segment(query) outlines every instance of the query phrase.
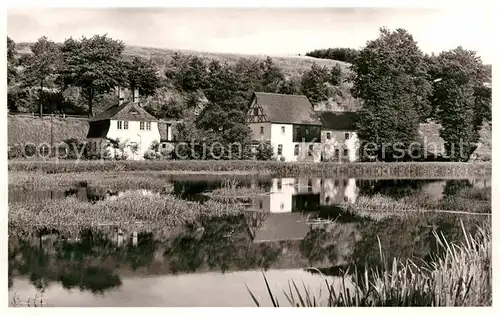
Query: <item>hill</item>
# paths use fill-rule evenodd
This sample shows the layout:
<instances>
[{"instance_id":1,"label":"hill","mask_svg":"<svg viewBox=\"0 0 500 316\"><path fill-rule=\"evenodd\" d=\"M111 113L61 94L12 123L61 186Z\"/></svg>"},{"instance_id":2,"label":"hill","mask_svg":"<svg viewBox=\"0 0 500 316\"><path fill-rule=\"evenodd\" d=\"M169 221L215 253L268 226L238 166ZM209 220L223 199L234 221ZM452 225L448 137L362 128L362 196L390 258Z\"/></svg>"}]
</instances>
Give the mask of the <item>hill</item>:
<instances>
[{"instance_id":1,"label":"hill","mask_svg":"<svg viewBox=\"0 0 500 316\"><path fill-rule=\"evenodd\" d=\"M263 60L268 56L272 57L275 62L284 72L288 76L294 76L301 75L310 68L313 63L330 68L338 64L342 67L343 70L348 71L350 64L339 61L327 59L321 59L305 56L284 56L260 55L203 52L187 50L160 48L126 45L124 54L130 56L137 56L155 61L158 66L164 65L170 61L176 52L193 55L210 60L217 60L223 63L233 64L242 58L254 60ZM22 42L16 44L16 49L19 54L32 54L29 47L34 43Z\"/></svg>"},{"instance_id":2,"label":"hill","mask_svg":"<svg viewBox=\"0 0 500 316\"><path fill-rule=\"evenodd\" d=\"M188 54L211 60L217 60L222 63L226 62L229 64L235 64L239 59L244 58L252 60L264 60L268 55L252 55L242 54L222 53L202 52L187 50L182 50L155 48L136 46L126 46L124 53L126 55L136 56L146 58L150 58L159 65L165 64L170 61L173 55L177 52ZM334 60L320 59L304 56L277 56L269 55L271 57L278 67L280 67L287 76L295 76L302 75L305 71L309 70L313 63L330 68L338 64L344 71L348 71L350 64L343 62Z\"/></svg>"},{"instance_id":3,"label":"hill","mask_svg":"<svg viewBox=\"0 0 500 316\"><path fill-rule=\"evenodd\" d=\"M136 56L154 61L160 71L160 74L164 75L166 67L176 53L181 53L187 55L193 55L208 60L216 60L222 63L235 64L241 59L247 59L253 61L264 61L269 55L258 55L204 52L185 50L148 47L125 45L124 56ZM287 78L293 77L299 79L315 63L320 66L324 66L330 69L336 65L340 66L346 76L350 75L350 64L345 62L328 59L321 59L305 56L271 56L274 62L282 71ZM352 97L350 91L351 83L344 83L335 87L329 85L329 99L316 105L319 110L344 110L351 111L359 109L360 106L358 101ZM31 54L30 47L32 43L22 42L16 44L16 50L20 55L27 54ZM180 94L175 91L171 91L171 94L180 98ZM96 106L96 111L103 110Z\"/></svg>"}]
</instances>

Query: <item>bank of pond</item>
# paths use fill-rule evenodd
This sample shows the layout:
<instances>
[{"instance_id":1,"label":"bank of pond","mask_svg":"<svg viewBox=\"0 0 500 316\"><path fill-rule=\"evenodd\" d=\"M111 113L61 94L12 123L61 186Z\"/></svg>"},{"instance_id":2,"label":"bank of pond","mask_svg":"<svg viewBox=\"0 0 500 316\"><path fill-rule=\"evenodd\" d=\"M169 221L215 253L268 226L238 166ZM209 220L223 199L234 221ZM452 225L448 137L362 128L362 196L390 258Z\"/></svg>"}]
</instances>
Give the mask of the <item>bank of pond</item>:
<instances>
[{"instance_id":1,"label":"bank of pond","mask_svg":"<svg viewBox=\"0 0 500 316\"><path fill-rule=\"evenodd\" d=\"M332 287L341 292L349 288L352 295L367 271L389 271L396 257L399 262L413 262L419 267L432 266L446 251L446 244L467 245L475 236L491 237L491 190L489 179L419 180L372 180L312 177L296 178L263 178L246 176L211 180L170 178L160 187L149 190L139 187L122 190L101 185L97 190L92 183L76 183L70 187L40 190L11 186L9 194L9 299L20 303L31 296L45 297L44 306L255 306L256 302L264 306L273 306L274 297L284 306L289 305L286 292L292 280L307 287L309 295L322 306L348 305L327 296ZM449 290L462 300L444 301L435 292L424 299L401 300L392 302L384 301L386 305L491 305L491 284L473 283L469 293L453 284ZM470 263L479 257L487 268L492 257L485 252L468 251ZM492 246L483 240L471 248L486 249ZM376 283L378 275L370 272L366 276L369 281ZM480 267L475 271L460 272L463 278L476 274ZM266 281L272 289L273 298L269 297ZM459 280L461 276L455 275L446 280ZM463 213L444 212L458 210L460 204ZM371 304L382 304L380 300L373 300ZM481 273L480 281L487 278Z\"/></svg>"}]
</instances>

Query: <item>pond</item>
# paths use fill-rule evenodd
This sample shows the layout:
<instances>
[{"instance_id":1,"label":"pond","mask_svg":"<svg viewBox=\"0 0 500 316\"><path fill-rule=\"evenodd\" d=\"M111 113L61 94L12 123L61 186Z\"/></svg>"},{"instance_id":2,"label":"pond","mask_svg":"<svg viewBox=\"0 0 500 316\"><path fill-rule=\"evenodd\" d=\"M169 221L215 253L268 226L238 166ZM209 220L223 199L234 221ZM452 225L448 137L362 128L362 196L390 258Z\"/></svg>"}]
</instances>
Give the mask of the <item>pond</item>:
<instances>
[{"instance_id":1,"label":"pond","mask_svg":"<svg viewBox=\"0 0 500 316\"><path fill-rule=\"evenodd\" d=\"M51 233L9 237L9 301L17 298L21 301L41 295L46 306L158 306L255 306L246 286L260 299L263 305L270 305L262 269L281 303L287 302L280 289L287 289L290 279L303 283L315 292L325 292L323 278L312 267L319 269L335 286L340 286L340 276L347 267L379 266L383 264L379 251L379 239L387 258L418 258L427 260L438 251L438 246L433 234L434 229L453 241L462 241L462 223L468 230L490 220L490 216L473 214L419 213L415 216L390 217L375 221L343 213L339 205L346 203L355 205L363 198L379 195L396 200L407 197L431 201L441 201L457 196L466 189L490 190L490 179L422 180L383 180L339 179L315 177L268 179L246 177L238 180L237 187L258 188L265 194L254 195L246 201L248 213L215 218L201 217L198 225L187 226L167 237L159 237L153 232L136 232L105 228L92 231L81 231L77 239L65 239ZM210 198L207 194L224 186L224 179L177 178L169 177L170 193L187 200L203 203ZM19 203L30 200L61 199L74 195L88 202L88 191L70 192L66 190L24 192L9 190L9 203ZM104 198L120 198L120 192L114 192ZM489 205L490 201L482 199L475 202Z\"/></svg>"}]
</instances>

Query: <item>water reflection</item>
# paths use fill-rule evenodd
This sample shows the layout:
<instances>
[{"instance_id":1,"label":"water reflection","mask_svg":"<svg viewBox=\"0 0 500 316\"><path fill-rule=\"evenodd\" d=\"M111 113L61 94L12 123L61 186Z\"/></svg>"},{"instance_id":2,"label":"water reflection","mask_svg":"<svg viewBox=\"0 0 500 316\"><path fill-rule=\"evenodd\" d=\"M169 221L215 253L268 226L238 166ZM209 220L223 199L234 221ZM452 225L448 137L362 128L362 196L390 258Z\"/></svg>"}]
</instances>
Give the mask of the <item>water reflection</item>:
<instances>
[{"instance_id":1,"label":"water reflection","mask_svg":"<svg viewBox=\"0 0 500 316\"><path fill-rule=\"evenodd\" d=\"M300 280L309 277L302 269L313 266L318 268L325 274L337 276L348 267L357 266L360 272L366 266L373 268L382 265L379 250L379 239L387 258L415 258L427 260L439 251L432 230L442 233L451 241L459 242L463 239L460 220L471 233L485 217L435 213L373 221L344 214L337 204L345 202L355 203L362 195L381 194L395 198L414 195L441 200L462 194L464 188L477 188L489 184L483 181L456 180L436 181L330 179L310 177L261 180L249 179L240 185L246 186L263 187L270 193L252 201L251 211L241 215L213 218L205 215L166 239L153 232L126 231L114 228L80 231L77 239L65 239L55 231L41 231L31 236L9 236L9 292L33 296L34 288L45 292L49 302L56 305L79 306L253 306L244 286L246 281L251 283L252 290L266 296L260 269L268 269L271 280L282 280L284 285L290 277ZM202 193L221 186L219 182L200 182L174 181L174 193L193 200ZM201 302L196 299L203 292L208 293ZM316 279L304 279L312 284L319 284Z\"/></svg>"}]
</instances>

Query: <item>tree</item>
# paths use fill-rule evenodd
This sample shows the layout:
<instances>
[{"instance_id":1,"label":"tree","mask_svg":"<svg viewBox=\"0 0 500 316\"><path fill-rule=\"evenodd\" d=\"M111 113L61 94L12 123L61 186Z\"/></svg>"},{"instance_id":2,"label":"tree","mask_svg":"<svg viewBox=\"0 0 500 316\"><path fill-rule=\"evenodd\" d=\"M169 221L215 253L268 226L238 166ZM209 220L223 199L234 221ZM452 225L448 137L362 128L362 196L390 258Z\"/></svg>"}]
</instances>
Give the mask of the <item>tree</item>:
<instances>
[{"instance_id":1,"label":"tree","mask_svg":"<svg viewBox=\"0 0 500 316\"><path fill-rule=\"evenodd\" d=\"M409 153L411 144L418 140L418 134L419 122L428 116L430 109L429 97L432 90L423 54L410 34L401 28L393 32L381 27L379 38L368 42L366 47L362 49L352 65L352 69L356 76L353 80L353 86L352 91L353 97L362 99L363 101L357 124L362 148L370 144L373 153L379 160L390 160L402 158Z\"/></svg>"},{"instance_id":2,"label":"tree","mask_svg":"<svg viewBox=\"0 0 500 316\"><path fill-rule=\"evenodd\" d=\"M288 95L300 94L300 89L301 84L299 79L295 77L290 77L292 78L285 79L283 82L282 80L278 89L278 93L283 94L290 94Z\"/></svg>"},{"instance_id":3,"label":"tree","mask_svg":"<svg viewBox=\"0 0 500 316\"><path fill-rule=\"evenodd\" d=\"M64 42L62 49L65 65L62 73L65 83L81 88L88 105L88 111L89 117L93 117L93 102L99 95L113 91L118 86L123 86L126 80L124 62L123 64L122 55L124 48L123 42L109 38L107 35L96 35L91 38L82 37L80 40L68 39Z\"/></svg>"},{"instance_id":4,"label":"tree","mask_svg":"<svg viewBox=\"0 0 500 316\"><path fill-rule=\"evenodd\" d=\"M492 90L491 86L487 85L479 85L474 88L474 97L475 101L474 102L475 106L474 111L475 113L474 118L475 116L474 125L476 130L482 125L484 121L489 122L492 120Z\"/></svg>"},{"instance_id":5,"label":"tree","mask_svg":"<svg viewBox=\"0 0 500 316\"><path fill-rule=\"evenodd\" d=\"M337 64L331 68L329 81L332 85L337 86L341 84L343 79L343 73L341 68L339 64Z\"/></svg>"},{"instance_id":6,"label":"tree","mask_svg":"<svg viewBox=\"0 0 500 316\"><path fill-rule=\"evenodd\" d=\"M7 74L7 78L8 84L9 84L15 80L16 74L15 64L16 46L15 42L9 37L7 37L7 65L8 69Z\"/></svg>"},{"instance_id":7,"label":"tree","mask_svg":"<svg viewBox=\"0 0 500 316\"><path fill-rule=\"evenodd\" d=\"M359 50L348 48L329 48L327 49L319 49L306 53L306 57L307 56L324 59L329 59L341 61L351 63L353 63L355 59L359 54Z\"/></svg>"},{"instance_id":8,"label":"tree","mask_svg":"<svg viewBox=\"0 0 500 316\"><path fill-rule=\"evenodd\" d=\"M322 67L313 62L310 70L305 73L302 77L301 82L301 87L302 91L309 99L314 105L319 102L324 101L328 99L328 91L326 84L329 80L330 76L327 67Z\"/></svg>"},{"instance_id":9,"label":"tree","mask_svg":"<svg viewBox=\"0 0 500 316\"><path fill-rule=\"evenodd\" d=\"M24 76L27 84L36 83L39 88L39 92L40 106L39 104L40 118L43 114L44 89L54 84L60 65L60 49L58 45L44 36L38 39L37 42L30 47L33 54L29 57L26 70Z\"/></svg>"},{"instance_id":10,"label":"tree","mask_svg":"<svg viewBox=\"0 0 500 316\"><path fill-rule=\"evenodd\" d=\"M267 92L271 92L273 93L277 92L281 82L285 81L285 76L279 67L275 65L275 64L271 57L268 56L261 64L261 67L263 72L262 79L262 83L263 91Z\"/></svg>"},{"instance_id":11,"label":"tree","mask_svg":"<svg viewBox=\"0 0 500 316\"><path fill-rule=\"evenodd\" d=\"M134 57L131 61L126 62L125 65L127 69L128 85L132 92L135 88L139 89L142 96L150 96L154 95L157 89L161 86L161 82L160 78L157 74L156 66L150 61L146 61L138 57Z\"/></svg>"},{"instance_id":12,"label":"tree","mask_svg":"<svg viewBox=\"0 0 500 316\"><path fill-rule=\"evenodd\" d=\"M443 52L437 56L430 72L434 82L434 92L432 100L436 108L436 116L442 127L440 135L445 141L445 149L451 160L466 161L474 149L474 143L478 137L477 132L482 122L482 116L489 116L484 111L483 101L488 103L488 90L483 90L485 77L483 64L475 52L459 48Z\"/></svg>"}]
</instances>

